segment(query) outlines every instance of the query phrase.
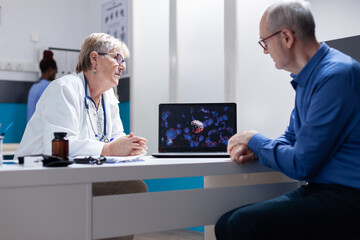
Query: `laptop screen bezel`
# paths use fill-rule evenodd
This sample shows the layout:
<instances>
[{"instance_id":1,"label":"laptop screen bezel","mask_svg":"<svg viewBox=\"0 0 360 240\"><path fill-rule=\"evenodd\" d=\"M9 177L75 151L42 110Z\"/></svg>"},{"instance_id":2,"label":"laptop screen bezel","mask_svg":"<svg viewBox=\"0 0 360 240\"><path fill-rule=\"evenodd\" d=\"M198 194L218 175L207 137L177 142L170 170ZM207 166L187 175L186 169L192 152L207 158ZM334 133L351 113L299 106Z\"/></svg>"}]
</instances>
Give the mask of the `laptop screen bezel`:
<instances>
[{"instance_id":1,"label":"laptop screen bezel","mask_svg":"<svg viewBox=\"0 0 360 240\"><path fill-rule=\"evenodd\" d=\"M200 147L196 148L186 147L175 147L177 148L169 147L163 147L161 141L162 125L161 127L162 121L162 115L163 109L166 105L166 107L171 106L180 106L178 105L190 107L192 106L197 107L202 106L206 107L207 106L212 106L217 107L222 106L226 106L231 108L234 109L234 133L238 132L237 131L237 108L236 103L232 102L224 102L222 103L161 103L159 104L158 115L158 151L163 153L174 152L226 152L226 147L228 146L212 147Z\"/></svg>"}]
</instances>

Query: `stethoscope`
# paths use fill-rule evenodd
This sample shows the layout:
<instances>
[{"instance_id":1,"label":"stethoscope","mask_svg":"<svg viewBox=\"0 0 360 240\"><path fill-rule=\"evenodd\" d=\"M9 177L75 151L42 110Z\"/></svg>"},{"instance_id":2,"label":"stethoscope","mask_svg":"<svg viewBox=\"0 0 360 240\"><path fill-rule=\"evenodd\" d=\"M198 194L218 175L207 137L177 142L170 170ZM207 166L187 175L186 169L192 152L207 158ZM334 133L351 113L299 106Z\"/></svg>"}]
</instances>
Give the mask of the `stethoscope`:
<instances>
[{"instance_id":1,"label":"stethoscope","mask_svg":"<svg viewBox=\"0 0 360 240\"><path fill-rule=\"evenodd\" d=\"M106 136L106 113L104 99L103 94L101 95L102 105L104 116L104 128L103 133L101 137L97 134L93 126L93 125L89 111L89 106L87 102L88 98L96 107L96 105L93 99L89 96L88 97L87 88L87 79L84 73L85 87L85 94L84 101L86 110L90 120L91 126L96 138L103 142L109 142L108 138Z\"/></svg>"}]
</instances>

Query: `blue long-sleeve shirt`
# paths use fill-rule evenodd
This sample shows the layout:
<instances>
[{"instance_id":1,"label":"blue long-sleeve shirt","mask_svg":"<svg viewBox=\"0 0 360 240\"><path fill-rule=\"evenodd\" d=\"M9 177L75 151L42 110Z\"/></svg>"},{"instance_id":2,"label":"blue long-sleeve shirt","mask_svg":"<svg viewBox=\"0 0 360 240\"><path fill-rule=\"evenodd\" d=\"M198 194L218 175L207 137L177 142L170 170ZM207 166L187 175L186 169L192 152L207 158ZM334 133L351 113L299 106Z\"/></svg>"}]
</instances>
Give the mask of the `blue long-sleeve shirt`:
<instances>
[{"instance_id":1,"label":"blue long-sleeve shirt","mask_svg":"<svg viewBox=\"0 0 360 240\"><path fill-rule=\"evenodd\" d=\"M273 169L278 170L290 177L295 179L328 184L338 184L360 189L360 64L350 57L322 43L320 48L298 75L291 74L294 80L290 81L296 92L295 106L291 114L289 125L283 135L276 139L272 140L258 133L251 138L248 144L249 148L255 153L261 163Z\"/></svg>"},{"instance_id":2,"label":"blue long-sleeve shirt","mask_svg":"<svg viewBox=\"0 0 360 240\"><path fill-rule=\"evenodd\" d=\"M33 84L31 88L30 89L28 96L27 109L27 122L29 121L35 111L36 107L36 105L42 94L49 84L51 82L45 79L42 79L38 82Z\"/></svg>"}]
</instances>

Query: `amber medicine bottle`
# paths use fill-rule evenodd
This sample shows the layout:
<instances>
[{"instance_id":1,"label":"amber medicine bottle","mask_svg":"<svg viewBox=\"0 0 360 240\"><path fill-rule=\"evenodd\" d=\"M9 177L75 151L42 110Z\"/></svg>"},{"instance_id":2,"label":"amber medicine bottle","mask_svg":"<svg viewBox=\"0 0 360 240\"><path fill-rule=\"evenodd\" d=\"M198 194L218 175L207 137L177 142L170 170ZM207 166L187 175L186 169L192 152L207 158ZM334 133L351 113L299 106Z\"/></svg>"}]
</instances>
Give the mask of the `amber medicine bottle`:
<instances>
[{"instance_id":1,"label":"amber medicine bottle","mask_svg":"<svg viewBox=\"0 0 360 240\"><path fill-rule=\"evenodd\" d=\"M63 160L68 161L69 145L68 140L66 137L67 133L65 132L55 132L54 134L55 138L52 141L52 155L55 156L61 157Z\"/></svg>"}]
</instances>

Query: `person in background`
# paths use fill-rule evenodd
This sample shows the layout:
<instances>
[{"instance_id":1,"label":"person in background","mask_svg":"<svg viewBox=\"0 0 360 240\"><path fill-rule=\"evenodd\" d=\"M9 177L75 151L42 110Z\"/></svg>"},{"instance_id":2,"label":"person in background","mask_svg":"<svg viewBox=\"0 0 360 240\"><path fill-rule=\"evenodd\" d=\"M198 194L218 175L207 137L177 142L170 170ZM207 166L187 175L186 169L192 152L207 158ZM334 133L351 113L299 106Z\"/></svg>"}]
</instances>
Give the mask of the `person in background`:
<instances>
[{"instance_id":1,"label":"person in background","mask_svg":"<svg viewBox=\"0 0 360 240\"><path fill-rule=\"evenodd\" d=\"M215 230L217 239L256 240L272 239L281 240L297 240L360 239L359 221L360 211L360 63L350 57L330 47L325 43L319 43L315 36L315 23L307 1L282 1L274 4L267 8L260 22L260 44L265 54L269 54L274 61L277 69L283 69L291 73L291 84L296 91L295 106L290 117L290 122L284 134L276 139L270 139L255 131L251 130L238 133L229 140L228 149L232 160L241 164L256 161L277 171L281 171L291 178L308 182L296 190L272 199L240 207L224 214L216 223Z\"/></svg>"},{"instance_id":2,"label":"person in background","mask_svg":"<svg viewBox=\"0 0 360 240\"><path fill-rule=\"evenodd\" d=\"M27 105L27 122L28 122L35 111L36 105L36 104L44 91L51 81L55 80L56 72L57 74L57 66L56 62L53 58L53 52L49 50L44 50L43 54L43 58L40 62L41 77L39 81L33 84L29 91Z\"/></svg>"},{"instance_id":3,"label":"person in background","mask_svg":"<svg viewBox=\"0 0 360 240\"><path fill-rule=\"evenodd\" d=\"M76 68L76 73L64 76L51 82L42 95L38 102L36 110L26 127L23 137L15 154L15 160L20 156L35 154L43 154L52 155L51 142L54 137L54 132L66 132L69 143L69 157L82 156L127 156L145 154L147 149L147 140L132 133L125 135L119 112L118 101L112 88L118 85L121 74L126 68L125 58L129 56L129 51L126 45L118 39L104 33L93 33L86 38L82 45ZM127 193L147 192L147 185L141 180L98 183L93 183L93 196ZM114 239L133 239L133 235Z\"/></svg>"}]
</instances>

